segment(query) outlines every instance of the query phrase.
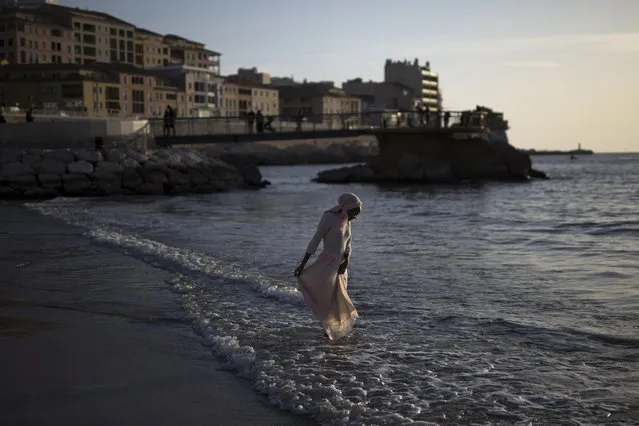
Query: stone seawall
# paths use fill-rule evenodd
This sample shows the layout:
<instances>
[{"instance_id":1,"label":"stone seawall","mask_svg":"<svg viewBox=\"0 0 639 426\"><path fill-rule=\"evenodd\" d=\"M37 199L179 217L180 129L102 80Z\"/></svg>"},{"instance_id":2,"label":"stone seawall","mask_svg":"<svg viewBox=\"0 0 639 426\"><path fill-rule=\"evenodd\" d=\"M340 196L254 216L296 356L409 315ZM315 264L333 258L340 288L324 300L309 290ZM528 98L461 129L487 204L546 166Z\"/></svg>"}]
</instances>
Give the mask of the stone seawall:
<instances>
[{"instance_id":1,"label":"stone seawall","mask_svg":"<svg viewBox=\"0 0 639 426\"><path fill-rule=\"evenodd\" d=\"M0 198L48 198L58 196L156 195L168 194L210 193L242 188L256 188L265 185L258 168L250 166L233 166L224 162L212 153L193 149L159 149L144 151L125 149L113 149L102 152L87 149L67 150L53 150L0 151Z\"/></svg>"}]
</instances>

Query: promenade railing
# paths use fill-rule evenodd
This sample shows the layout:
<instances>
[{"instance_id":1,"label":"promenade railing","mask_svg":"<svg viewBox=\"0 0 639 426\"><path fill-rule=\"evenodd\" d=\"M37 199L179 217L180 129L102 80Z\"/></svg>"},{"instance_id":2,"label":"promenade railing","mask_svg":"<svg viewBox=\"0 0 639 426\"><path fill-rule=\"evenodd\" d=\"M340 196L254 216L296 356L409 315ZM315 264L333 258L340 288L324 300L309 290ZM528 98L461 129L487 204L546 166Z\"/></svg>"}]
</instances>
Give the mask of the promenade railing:
<instances>
[{"instance_id":1,"label":"promenade railing","mask_svg":"<svg viewBox=\"0 0 639 426\"><path fill-rule=\"evenodd\" d=\"M192 136L245 134L254 133L313 132L342 131L348 130L355 131L359 130L363 131L384 128L414 128L423 127L432 129L455 127L483 127L489 114L471 111L451 111L433 112L429 114L413 111L385 112L368 112L344 114L319 114L298 116L284 115L256 117L242 116L153 118L149 119L151 132L155 136Z\"/></svg>"}]
</instances>

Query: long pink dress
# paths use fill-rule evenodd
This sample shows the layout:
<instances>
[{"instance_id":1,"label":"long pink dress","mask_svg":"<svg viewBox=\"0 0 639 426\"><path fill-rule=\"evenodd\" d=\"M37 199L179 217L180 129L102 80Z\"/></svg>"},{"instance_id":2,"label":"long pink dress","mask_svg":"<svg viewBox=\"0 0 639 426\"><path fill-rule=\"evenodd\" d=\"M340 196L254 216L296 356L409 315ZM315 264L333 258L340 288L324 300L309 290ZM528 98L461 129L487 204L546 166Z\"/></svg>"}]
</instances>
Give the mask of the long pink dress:
<instances>
[{"instance_id":1,"label":"long pink dress","mask_svg":"<svg viewBox=\"0 0 639 426\"><path fill-rule=\"evenodd\" d=\"M325 212L321 219L316 232L307 249L307 253L314 254L321 240L323 240L323 250L314 263L307 267L297 278L300 290L306 302L316 318L320 321L325 332L331 340L340 338L348 334L352 329L358 314L347 292L348 271L339 275L338 269L345 253L351 254L351 229L350 222L342 223L339 213Z\"/></svg>"}]
</instances>

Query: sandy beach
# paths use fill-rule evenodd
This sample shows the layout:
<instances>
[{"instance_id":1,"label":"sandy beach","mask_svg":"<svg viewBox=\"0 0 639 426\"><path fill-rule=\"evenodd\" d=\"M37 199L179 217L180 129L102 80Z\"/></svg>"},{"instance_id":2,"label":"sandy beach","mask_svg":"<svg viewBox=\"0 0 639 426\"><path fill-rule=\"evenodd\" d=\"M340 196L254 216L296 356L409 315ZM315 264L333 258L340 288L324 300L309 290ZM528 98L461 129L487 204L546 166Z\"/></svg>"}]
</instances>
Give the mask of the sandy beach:
<instances>
[{"instance_id":1,"label":"sandy beach","mask_svg":"<svg viewBox=\"0 0 639 426\"><path fill-rule=\"evenodd\" d=\"M201 342L179 309L176 295L171 292L165 282L166 272L103 247L94 245L82 235L83 230L28 210L15 203L1 203L0 208L0 267L3 272L0 299L0 406L3 425L200 425L289 425L312 424L309 419L282 412L270 405L266 399L253 391L250 384L227 371Z\"/></svg>"}]
</instances>

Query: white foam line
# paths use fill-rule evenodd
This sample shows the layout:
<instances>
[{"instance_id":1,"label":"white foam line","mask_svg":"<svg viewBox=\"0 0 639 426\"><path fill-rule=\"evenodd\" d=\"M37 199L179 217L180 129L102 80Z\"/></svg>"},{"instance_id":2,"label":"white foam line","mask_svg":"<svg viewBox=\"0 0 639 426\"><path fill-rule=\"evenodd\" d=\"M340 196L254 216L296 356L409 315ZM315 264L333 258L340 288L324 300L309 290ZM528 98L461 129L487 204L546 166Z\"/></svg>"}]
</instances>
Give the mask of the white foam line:
<instances>
[{"instance_id":1,"label":"white foam line","mask_svg":"<svg viewBox=\"0 0 639 426\"><path fill-rule=\"evenodd\" d=\"M224 265L213 257L195 251L172 246L131 234L126 234L106 226L101 226L95 222L88 211L80 207L81 203L73 199L58 198L41 203L30 203L25 205L29 208L35 210L42 214L56 217L69 224L83 227L89 229L86 235L100 242L112 245L116 247L134 250L142 254L160 258L177 264L189 271L231 279L243 281L249 284L251 289L262 296L293 304L303 304L303 298L300 292L294 287L272 278L250 271L242 271L241 265Z\"/></svg>"}]
</instances>

